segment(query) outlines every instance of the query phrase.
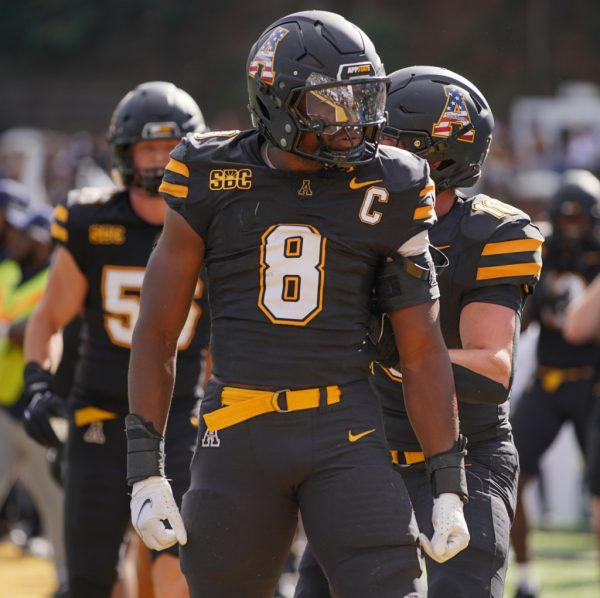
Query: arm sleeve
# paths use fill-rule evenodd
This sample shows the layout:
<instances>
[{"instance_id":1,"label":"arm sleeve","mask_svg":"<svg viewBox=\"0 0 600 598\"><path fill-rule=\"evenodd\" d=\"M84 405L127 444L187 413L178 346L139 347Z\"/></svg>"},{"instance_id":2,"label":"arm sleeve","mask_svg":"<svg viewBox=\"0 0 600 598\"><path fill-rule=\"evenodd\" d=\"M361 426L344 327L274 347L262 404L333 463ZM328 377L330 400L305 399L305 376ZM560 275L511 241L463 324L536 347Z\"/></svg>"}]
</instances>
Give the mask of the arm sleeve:
<instances>
[{"instance_id":1,"label":"arm sleeve","mask_svg":"<svg viewBox=\"0 0 600 598\"><path fill-rule=\"evenodd\" d=\"M209 226L214 214L214 202L210 201L211 197L207 178L203 167L202 150L200 144L188 136L182 140L170 154L170 159L166 167L159 191L163 196L169 207L180 214L202 239L206 239Z\"/></svg>"},{"instance_id":2,"label":"arm sleeve","mask_svg":"<svg viewBox=\"0 0 600 598\"><path fill-rule=\"evenodd\" d=\"M479 258L472 276L471 288L473 289L503 285L520 286L526 294L531 293L539 280L542 264L541 250L544 239L538 229L528 221L520 220L509 222L498 228L482 246Z\"/></svg>"},{"instance_id":3,"label":"arm sleeve","mask_svg":"<svg viewBox=\"0 0 600 598\"><path fill-rule=\"evenodd\" d=\"M440 296L434 264L428 249L422 253L412 256L394 256L391 261L387 261L377 276L375 285L378 309L383 312L389 312L425 303L436 299Z\"/></svg>"}]
</instances>

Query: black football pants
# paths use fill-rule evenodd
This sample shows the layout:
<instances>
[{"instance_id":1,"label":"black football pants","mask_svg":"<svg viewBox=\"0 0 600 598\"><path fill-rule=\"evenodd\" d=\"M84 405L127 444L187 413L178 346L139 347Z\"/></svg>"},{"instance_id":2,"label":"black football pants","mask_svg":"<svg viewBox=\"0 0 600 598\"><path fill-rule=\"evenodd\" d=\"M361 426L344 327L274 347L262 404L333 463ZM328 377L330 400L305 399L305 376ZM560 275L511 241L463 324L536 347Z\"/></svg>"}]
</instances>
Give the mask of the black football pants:
<instances>
[{"instance_id":1,"label":"black football pants","mask_svg":"<svg viewBox=\"0 0 600 598\"><path fill-rule=\"evenodd\" d=\"M126 482L126 441L124 417L127 412L126 399L119 404L96 403L98 408L117 413L119 417L96 424L76 426L71 416L66 456L65 495L65 537L70 598L109 598L116 578L120 547L130 520L130 489ZM182 496L189 484L189 466L196 437L196 430L190 422L189 413L196 399L192 396L189 401L174 403L169 418L166 437L166 475L170 478L175 499L180 505ZM74 411L91 406L89 402L76 401L71 404ZM178 555L178 549L176 545L166 551Z\"/></svg>"},{"instance_id":2,"label":"black football pants","mask_svg":"<svg viewBox=\"0 0 600 598\"><path fill-rule=\"evenodd\" d=\"M518 472L518 458L509 433L502 438L478 443L468 447L466 466L469 501L465 506L464 511L471 537L469 547L445 563L440 564L426 557L429 598L502 598L508 558L509 534L516 501L516 488ZM430 485L423 463L397 468L409 492L420 530L430 538L434 535L431 520L433 502ZM327 580L308 546L300 564L300 577L294 598L330 598Z\"/></svg>"},{"instance_id":3,"label":"black football pants","mask_svg":"<svg viewBox=\"0 0 600 598\"><path fill-rule=\"evenodd\" d=\"M197 448L192 462L190 490L184 495L182 512L189 542L181 548L181 565L188 582L192 598L271 598L288 553L300 510L307 535L331 582L334 596L342 598L393 598L417 596L416 585L420 572L416 544L416 527L405 486L391 464L385 441L379 403L365 380L343 386L340 404L287 413L267 413L209 435L201 418ZM202 415L220 407L220 385L212 381L200 409Z\"/></svg>"}]
</instances>

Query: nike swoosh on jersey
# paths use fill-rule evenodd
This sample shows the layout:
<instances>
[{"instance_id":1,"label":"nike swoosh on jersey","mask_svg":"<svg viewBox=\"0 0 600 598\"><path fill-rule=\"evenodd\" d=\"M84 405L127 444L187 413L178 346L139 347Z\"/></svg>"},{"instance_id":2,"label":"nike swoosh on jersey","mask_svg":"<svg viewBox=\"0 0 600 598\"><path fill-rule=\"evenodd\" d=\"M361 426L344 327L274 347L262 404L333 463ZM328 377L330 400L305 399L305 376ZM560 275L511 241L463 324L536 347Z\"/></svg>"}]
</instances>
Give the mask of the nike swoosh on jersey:
<instances>
[{"instance_id":1,"label":"nike swoosh on jersey","mask_svg":"<svg viewBox=\"0 0 600 598\"><path fill-rule=\"evenodd\" d=\"M348 431L348 440L352 443L357 441L367 435L372 433L377 429L373 428L357 434L353 434L351 430Z\"/></svg>"},{"instance_id":2,"label":"nike swoosh on jersey","mask_svg":"<svg viewBox=\"0 0 600 598\"><path fill-rule=\"evenodd\" d=\"M356 190L367 186L376 184L377 183L383 182L383 179L372 180L366 181L360 181L360 182L356 180L356 177L354 177L350 180L349 185L350 189Z\"/></svg>"}]
</instances>

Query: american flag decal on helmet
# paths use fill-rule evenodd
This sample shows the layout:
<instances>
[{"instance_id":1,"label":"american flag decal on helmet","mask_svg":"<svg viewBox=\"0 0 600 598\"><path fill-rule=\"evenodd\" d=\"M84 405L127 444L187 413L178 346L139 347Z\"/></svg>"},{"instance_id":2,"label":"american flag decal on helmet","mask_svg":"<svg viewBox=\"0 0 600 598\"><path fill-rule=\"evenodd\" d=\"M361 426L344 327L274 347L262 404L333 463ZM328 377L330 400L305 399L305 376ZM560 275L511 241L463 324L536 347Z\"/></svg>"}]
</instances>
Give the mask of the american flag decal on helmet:
<instances>
[{"instance_id":1,"label":"american flag decal on helmet","mask_svg":"<svg viewBox=\"0 0 600 598\"><path fill-rule=\"evenodd\" d=\"M255 78L257 74L261 81L269 85L273 84L275 76L274 65L274 59L278 44L289 32L289 30L280 26L273 30L267 39L262 44L250 64L248 72L249 77Z\"/></svg>"},{"instance_id":2,"label":"american flag decal on helmet","mask_svg":"<svg viewBox=\"0 0 600 598\"><path fill-rule=\"evenodd\" d=\"M453 124L461 129L470 124L471 120L468 109L462 90L457 87L449 85L444 88L446 95L446 103L438 121L433 125L432 132L433 137L448 138L452 133ZM476 129L472 128L458 137L458 141L473 143L475 136Z\"/></svg>"}]
</instances>

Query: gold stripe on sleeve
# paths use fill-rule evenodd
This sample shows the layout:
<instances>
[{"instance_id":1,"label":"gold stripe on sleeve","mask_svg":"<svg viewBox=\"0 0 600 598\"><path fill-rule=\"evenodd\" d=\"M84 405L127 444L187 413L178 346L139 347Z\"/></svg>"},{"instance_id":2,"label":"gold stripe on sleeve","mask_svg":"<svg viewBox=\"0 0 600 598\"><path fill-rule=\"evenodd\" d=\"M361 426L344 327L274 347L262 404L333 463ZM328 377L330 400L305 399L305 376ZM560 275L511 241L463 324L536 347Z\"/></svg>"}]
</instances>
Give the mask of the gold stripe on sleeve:
<instances>
[{"instance_id":1,"label":"gold stripe on sleeve","mask_svg":"<svg viewBox=\"0 0 600 598\"><path fill-rule=\"evenodd\" d=\"M51 233L52 237L58 240L63 242L67 242L69 237L67 229L54 221L51 225Z\"/></svg>"},{"instance_id":2,"label":"gold stripe on sleeve","mask_svg":"<svg viewBox=\"0 0 600 598\"><path fill-rule=\"evenodd\" d=\"M523 239L491 243L485 244L482 254L483 256L488 255L495 255L531 251L535 251L539 249L543 242L541 239L536 239L531 238L527 239Z\"/></svg>"},{"instance_id":3,"label":"gold stripe on sleeve","mask_svg":"<svg viewBox=\"0 0 600 598\"><path fill-rule=\"evenodd\" d=\"M428 219L434 215L434 206L430 205L422 206L415 209L413 217L414 220Z\"/></svg>"},{"instance_id":4,"label":"gold stripe on sleeve","mask_svg":"<svg viewBox=\"0 0 600 598\"><path fill-rule=\"evenodd\" d=\"M165 193L178 198L187 198L188 194L188 187L184 185L179 185L170 183L163 180L159 188L159 193Z\"/></svg>"},{"instance_id":5,"label":"gold stripe on sleeve","mask_svg":"<svg viewBox=\"0 0 600 598\"><path fill-rule=\"evenodd\" d=\"M190 175L188 166L184 163L174 159L171 157L168 163L165 168L165 169L176 173L189 178Z\"/></svg>"},{"instance_id":6,"label":"gold stripe on sleeve","mask_svg":"<svg viewBox=\"0 0 600 598\"><path fill-rule=\"evenodd\" d=\"M538 276L541 270L542 265L535 262L530 263L510 264L497 266L483 267L478 267L476 279L479 280L486 280L500 278L506 278L516 276Z\"/></svg>"}]
</instances>

